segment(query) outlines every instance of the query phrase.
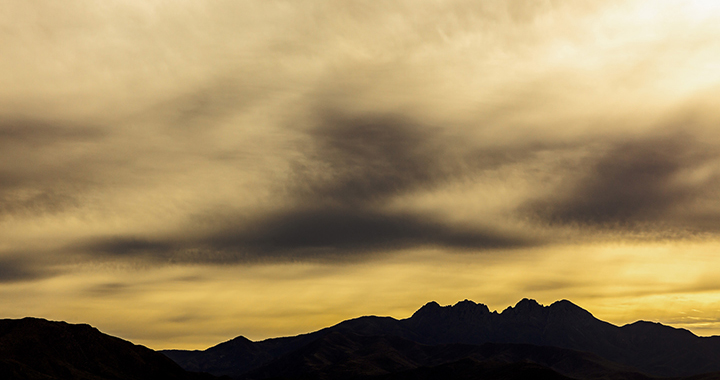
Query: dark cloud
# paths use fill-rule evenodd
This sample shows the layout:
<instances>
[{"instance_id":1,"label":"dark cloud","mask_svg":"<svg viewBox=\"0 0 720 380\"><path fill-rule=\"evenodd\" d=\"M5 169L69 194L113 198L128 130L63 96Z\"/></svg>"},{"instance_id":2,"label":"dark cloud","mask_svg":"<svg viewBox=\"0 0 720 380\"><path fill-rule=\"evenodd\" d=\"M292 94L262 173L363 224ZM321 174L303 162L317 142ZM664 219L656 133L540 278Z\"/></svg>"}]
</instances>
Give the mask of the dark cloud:
<instances>
[{"instance_id":1,"label":"dark cloud","mask_svg":"<svg viewBox=\"0 0 720 380\"><path fill-rule=\"evenodd\" d=\"M409 191L430 186L458 172L460 162L451 160L441 143L439 131L413 124L398 117L382 116L349 118L332 115L324 119L321 126L311 132L315 150L311 153L315 171L316 178L298 178L307 183L309 192L305 195L316 201L334 200L340 203L369 202L380 200Z\"/></svg>"},{"instance_id":2,"label":"dark cloud","mask_svg":"<svg viewBox=\"0 0 720 380\"><path fill-rule=\"evenodd\" d=\"M60 122L53 123L25 118L0 119L0 216L6 215L27 214L35 215L58 212L68 207L76 206L80 203L77 198L80 188L87 186L88 178L87 174L88 164L81 149L73 150L73 146L101 140L106 136L105 132L96 127L67 125Z\"/></svg>"},{"instance_id":3,"label":"dark cloud","mask_svg":"<svg viewBox=\"0 0 720 380\"><path fill-rule=\"evenodd\" d=\"M570 225L632 232L639 226L685 233L691 228L708 229L709 215L697 212L697 202L711 200L720 183L711 163L720 156L708 146L683 134L612 143L579 141L574 144L566 142L550 146L529 141L508 147L477 147L452 135L449 129L430 127L396 115L350 116L327 112L319 121L317 127L306 131L307 140L284 188L284 202L274 209L254 214L212 213L214 220L187 226L172 236L116 236L94 239L75 247L81 251L115 259L124 257L169 262L231 262L265 260L346 259L368 257L376 253L416 247L442 247L466 251L478 251L543 245L552 239L552 226ZM566 178L552 195L527 202L518 209L521 215L532 214L532 220L551 227L543 237L531 231L503 226L499 221L478 215L474 221L456 222L444 214L396 208L394 201L416 194L437 191L451 183L480 180L490 171L504 171L504 165L527 170L538 167ZM584 157L574 166L566 164L567 157ZM695 175L705 167L713 169L704 176Z\"/></svg>"},{"instance_id":4,"label":"dark cloud","mask_svg":"<svg viewBox=\"0 0 720 380\"><path fill-rule=\"evenodd\" d=\"M467 137L452 134L450 129L430 127L403 117L392 115L363 115L354 117L329 113L324 116L319 127L309 132L313 146L308 154L310 167L298 167L295 188L291 191L304 202L318 203L331 202L344 205L361 203L367 205L385 201L394 197L418 191L431 190L457 180L475 178L483 171L530 159L543 150L557 148L534 143L518 143L513 146L476 148L468 144Z\"/></svg>"},{"instance_id":5,"label":"dark cloud","mask_svg":"<svg viewBox=\"0 0 720 380\"><path fill-rule=\"evenodd\" d=\"M707 197L720 189L716 172L699 179L692 179L692 173L720 156L718 152L683 134L668 137L643 139L616 144L588 166L571 184L563 186L569 190L558 189L558 193L546 199L530 202L525 208L547 223L585 225L627 228L641 224L676 224L689 221L685 217L693 218L686 209L694 203Z\"/></svg>"},{"instance_id":6,"label":"dark cloud","mask_svg":"<svg viewBox=\"0 0 720 380\"><path fill-rule=\"evenodd\" d=\"M420 214L401 214L376 210L347 207L349 208L323 208L287 211L257 221L251 226L241 229L227 231L214 237L209 243L219 249L236 248L248 248L267 253L278 253L309 249L317 249L320 255L326 248L333 252L344 252L363 251L373 249L392 249L413 246L431 245L473 249L504 248L524 246L538 243L533 239L519 234L505 233L488 228L464 226L454 226L436 218Z\"/></svg>"},{"instance_id":7,"label":"dark cloud","mask_svg":"<svg viewBox=\"0 0 720 380\"><path fill-rule=\"evenodd\" d=\"M50 267L22 257L20 256L11 256L9 257L0 257L0 283L6 283L28 281L35 280L52 276L55 272Z\"/></svg>"},{"instance_id":8,"label":"dark cloud","mask_svg":"<svg viewBox=\"0 0 720 380\"><path fill-rule=\"evenodd\" d=\"M63 210L69 207L79 206L79 200L73 195L56 189L44 188L25 189L25 191L9 191L0 185L0 216L5 215L31 214L35 215L46 214L52 214Z\"/></svg>"},{"instance_id":9,"label":"dark cloud","mask_svg":"<svg viewBox=\"0 0 720 380\"><path fill-rule=\"evenodd\" d=\"M330 257L425 246L441 246L468 250L501 249L541 244L540 240L526 233L504 231L483 220L472 225L447 222L442 216L419 212L392 210L387 204L398 197L416 192L434 189L460 179L476 176L482 171L529 158L539 149L482 150L466 148L438 128L430 128L396 116L342 117L335 114L325 116L318 127L308 132L310 145L306 146L304 157L296 162L287 190L288 206L256 216L222 218L223 223L210 231L188 234L173 240L129 237L116 237L96 240L80 248L85 251L103 253L113 257L126 255L185 261L229 261L267 259L296 259Z\"/></svg>"},{"instance_id":10,"label":"dark cloud","mask_svg":"<svg viewBox=\"0 0 720 380\"><path fill-rule=\"evenodd\" d=\"M78 126L71 126L56 122L49 122L24 118L14 118L8 119L0 120L0 145L7 149L9 145L37 147L66 142L95 140L105 136L105 132L98 128Z\"/></svg>"},{"instance_id":11,"label":"dark cloud","mask_svg":"<svg viewBox=\"0 0 720 380\"><path fill-rule=\"evenodd\" d=\"M440 129L425 126L397 116L379 115L352 117L330 113L325 114L318 127L308 132L312 142L305 161L298 165L290 192L295 204L286 209L239 223L235 228L225 229L208 240L209 244L218 249L234 249L260 252L266 255L343 253L406 248L416 246L441 246L469 249L497 249L540 244L536 239L519 233L502 232L479 221L477 225L459 225L451 223L439 216L426 213L390 211L387 203L400 196L433 189L463 178L476 176L480 171L530 157L535 151L522 149L510 150L501 154L493 150L485 152L469 148Z\"/></svg>"},{"instance_id":12,"label":"dark cloud","mask_svg":"<svg viewBox=\"0 0 720 380\"><path fill-rule=\"evenodd\" d=\"M111 282L109 283L97 284L86 289L85 291L88 295L100 297L104 297L113 296L127 292L130 288L130 285L122 283L116 282Z\"/></svg>"},{"instance_id":13,"label":"dark cloud","mask_svg":"<svg viewBox=\"0 0 720 380\"><path fill-rule=\"evenodd\" d=\"M93 241L73 247L73 249L78 249L82 251L87 251L101 253L110 256L116 256L120 257L125 256L143 256L149 253L154 254L168 252L174 249L180 242L174 243L136 237L108 237L106 238L94 239Z\"/></svg>"},{"instance_id":14,"label":"dark cloud","mask_svg":"<svg viewBox=\"0 0 720 380\"><path fill-rule=\"evenodd\" d=\"M227 228L196 239L178 238L170 240L150 240L131 237L100 239L76 248L82 251L105 255L110 258L130 257L173 262L229 262L285 259L340 259L343 255L363 253L370 254L377 249L383 251L421 246L442 246L465 250L499 249L538 245L542 243L539 239L518 233L500 231L492 228L448 224L442 220L418 214L405 214L349 208L319 208L300 210L289 210L249 221L233 228Z\"/></svg>"}]
</instances>

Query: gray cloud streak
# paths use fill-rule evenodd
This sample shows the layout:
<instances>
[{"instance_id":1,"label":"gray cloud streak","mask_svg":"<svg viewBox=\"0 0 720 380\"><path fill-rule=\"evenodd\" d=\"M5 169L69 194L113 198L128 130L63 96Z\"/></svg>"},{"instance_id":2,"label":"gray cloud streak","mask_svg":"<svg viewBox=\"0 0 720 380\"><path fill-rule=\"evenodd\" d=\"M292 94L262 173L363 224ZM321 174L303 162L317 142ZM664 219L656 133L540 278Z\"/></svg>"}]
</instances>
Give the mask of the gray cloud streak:
<instances>
[{"instance_id":1,"label":"gray cloud streak","mask_svg":"<svg viewBox=\"0 0 720 380\"><path fill-rule=\"evenodd\" d=\"M95 140L106 135L101 129L81 126L71 126L65 125L61 122L50 122L25 118L16 118L10 119L6 118L0 121L0 144L7 145L21 145L33 147L55 144L66 142Z\"/></svg>"},{"instance_id":2,"label":"gray cloud streak","mask_svg":"<svg viewBox=\"0 0 720 380\"><path fill-rule=\"evenodd\" d=\"M28 258L27 255L13 255L0 257L0 283L9 283L36 280L52 276L57 272L45 263L39 263Z\"/></svg>"},{"instance_id":3,"label":"gray cloud streak","mask_svg":"<svg viewBox=\"0 0 720 380\"><path fill-rule=\"evenodd\" d=\"M574 224L583 226L601 226L613 228L631 228L635 225L662 228L693 228L693 211L688 209L695 202L710 198L720 190L720 184L717 169L699 179L689 180L693 173L716 160L720 155L712 146L706 145L686 135L674 135L666 137L644 138L616 144L584 169L577 179L567 177L567 190L559 189L558 193L548 198L529 202L525 209L549 224Z\"/></svg>"}]
</instances>

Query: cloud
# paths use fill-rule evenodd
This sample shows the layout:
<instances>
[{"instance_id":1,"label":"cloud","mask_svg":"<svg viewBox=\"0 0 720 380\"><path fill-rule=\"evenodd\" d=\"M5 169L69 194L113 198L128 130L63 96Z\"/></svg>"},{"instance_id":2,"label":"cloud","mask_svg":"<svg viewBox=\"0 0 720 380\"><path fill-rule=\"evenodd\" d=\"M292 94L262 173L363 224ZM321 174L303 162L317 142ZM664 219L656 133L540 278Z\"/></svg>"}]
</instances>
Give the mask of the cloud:
<instances>
[{"instance_id":1,"label":"cloud","mask_svg":"<svg viewBox=\"0 0 720 380\"><path fill-rule=\"evenodd\" d=\"M478 250L527 246L537 244L533 238L517 233L502 232L491 227L453 226L437 218L420 214L399 214L377 210L364 210L360 208L324 208L287 211L262 219L245 229L231 230L212 237L208 243L218 248L232 248L256 250L266 254L280 254L320 256L329 252L333 254L375 250L385 251L402 248L422 246L440 246L450 248L462 248Z\"/></svg>"},{"instance_id":2,"label":"cloud","mask_svg":"<svg viewBox=\"0 0 720 380\"><path fill-rule=\"evenodd\" d=\"M713 147L684 134L670 136L648 137L617 143L599 153L577 173L564 173L568 177L562 187L554 194L545 198L528 202L524 208L541 220L552 225L573 225L631 229L641 225L653 228L692 228L694 221L698 221L693 208L699 202L711 200L720 188L720 179L717 161L720 156Z\"/></svg>"},{"instance_id":3,"label":"cloud","mask_svg":"<svg viewBox=\"0 0 720 380\"><path fill-rule=\"evenodd\" d=\"M113 257L124 257L129 258L143 256L149 252L154 254L168 252L174 249L173 243L154 240L136 237L104 237L106 238L93 239L90 241L71 248L69 249L77 249L90 252L101 253Z\"/></svg>"},{"instance_id":4,"label":"cloud","mask_svg":"<svg viewBox=\"0 0 720 380\"><path fill-rule=\"evenodd\" d=\"M311 152L312 167L306 178L298 177L299 186L307 185L308 191L306 196L314 201L333 201L344 204L357 202L370 203L420 188L427 187L460 174L461 161L452 159L443 143L439 131L416 124L397 116L377 116L343 117L333 115L324 117L320 126L309 133L315 150Z\"/></svg>"},{"instance_id":5,"label":"cloud","mask_svg":"<svg viewBox=\"0 0 720 380\"><path fill-rule=\"evenodd\" d=\"M288 183L283 183L285 203L275 210L268 209L252 215L224 215L209 229L176 233L173 237L140 237L135 235L94 238L77 248L84 251L104 254L110 257L142 257L178 261L206 261L283 260L329 258L341 259L360 254L365 257L374 252L385 252L413 247L432 246L464 250L481 250L523 247L543 244L540 238L529 233L500 227L490 221L478 220L474 223L451 222L446 216L427 212L391 208L393 200L419 192L433 190L459 180L476 177L484 171L531 158L535 151L526 147L499 151L493 149L479 150L464 146L439 128L426 126L399 115L373 115L347 116L336 113L324 113L317 121L317 126L306 131L308 145L301 149L303 156L294 161Z\"/></svg>"},{"instance_id":6,"label":"cloud","mask_svg":"<svg viewBox=\"0 0 720 380\"><path fill-rule=\"evenodd\" d=\"M39 215L47 213L55 213L69 207L78 206L77 196L80 188L87 186L88 182L87 173L88 163L83 160L83 154L76 153L82 146L100 141L107 135L99 128L26 118L14 118L12 119L0 119L0 217L4 215Z\"/></svg>"},{"instance_id":7,"label":"cloud","mask_svg":"<svg viewBox=\"0 0 720 380\"><path fill-rule=\"evenodd\" d=\"M79 202L76 196L69 193L48 188L36 188L32 189L13 190L0 189L0 216L7 215L32 215L53 214L71 207L75 207L79 206Z\"/></svg>"},{"instance_id":8,"label":"cloud","mask_svg":"<svg viewBox=\"0 0 720 380\"><path fill-rule=\"evenodd\" d=\"M0 283L9 283L36 280L53 276L56 272L50 267L36 262L28 258L27 255L0 256Z\"/></svg>"},{"instance_id":9,"label":"cloud","mask_svg":"<svg viewBox=\"0 0 720 380\"><path fill-rule=\"evenodd\" d=\"M27 16L12 25L34 44L11 40L13 52L26 52L26 62L8 62L15 86L6 89L24 110L33 116L43 99L53 98L37 120L27 116L0 123L0 223L21 215L9 225L35 241L33 225L44 216L59 245L105 257L219 261L266 257L289 259L311 257L317 252L345 255L428 246L471 251L532 246L560 240L558 226L596 227L645 223L701 226L709 231L717 213L699 204L712 204L710 189L717 175L696 176L713 162L711 149L696 142L665 138L629 141L627 136L646 133L655 121L635 111L641 106L677 105L680 92L660 91L687 82L686 71L666 60L652 59L656 47L667 53L682 43L664 21L647 26L648 34L637 35L634 5L600 6L592 2L485 2L461 1L447 3L402 1L379 4L291 4L273 2L172 7L126 4L108 13L107 7L54 9L19 5ZM668 74L666 83L636 73L649 62ZM591 158L574 171L560 162L585 149ZM555 193L539 196L555 178L563 178ZM597 139L614 142L604 151L589 142ZM85 118L99 121L103 128L88 128ZM536 234L538 225L546 228L544 237Z\"/></svg>"},{"instance_id":10,"label":"cloud","mask_svg":"<svg viewBox=\"0 0 720 380\"><path fill-rule=\"evenodd\" d=\"M468 131L425 125L404 114L375 114L346 115L336 112L323 114L318 122L318 126L308 132L310 139L310 148L306 150L305 160L297 162L291 192L302 204L364 205L362 206L380 205L395 198L421 191L431 191L455 182L480 178L486 171L495 170L514 164L530 161L543 152L564 148L566 143L538 143L531 138L504 146L500 145L480 144L466 137Z\"/></svg>"},{"instance_id":11,"label":"cloud","mask_svg":"<svg viewBox=\"0 0 720 380\"><path fill-rule=\"evenodd\" d=\"M86 289L85 292L88 295L96 297L105 297L112 296L124 293L130 290L131 286L125 283L119 282L109 282L91 286Z\"/></svg>"},{"instance_id":12,"label":"cloud","mask_svg":"<svg viewBox=\"0 0 720 380\"><path fill-rule=\"evenodd\" d=\"M502 232L490 224L477 226L452 224L441 216L428 213L392 210L388 205L392 200L415 192L431 190L465 178L477 176L482 170L527 158L527 151L512 151L500 158L491 151L487 155L454 142L442 129L429 127L397 115L373 115L347 116L336 114L323 114L318 126L309 132L312 143L304 166L300 166L294 177L290 195L295 203L288 208L252 220L236 232L226 231L212 239L212 244L246 246L268 251L325 248L358 251L401 248L423 245L431 245L479 249L516 247L534 244L535 239L518 232Z\"/></svg>"},{"instance_id":13,"label":"cloud","mask_svg":"<svg viewBox=\"0 0 720 380\"><path fill-rule=\"evenodd\" d=\"M20 145L34 147L38 147L53 144L59 144L65 142L94 140L102 137L106 134L101 129L82 126L77 126L65 125L56 121L52 122L41 120L35 120L27 118L5 118L0 121L0 144L11 146L16 146Z\"/></svg>"}]
</instances>

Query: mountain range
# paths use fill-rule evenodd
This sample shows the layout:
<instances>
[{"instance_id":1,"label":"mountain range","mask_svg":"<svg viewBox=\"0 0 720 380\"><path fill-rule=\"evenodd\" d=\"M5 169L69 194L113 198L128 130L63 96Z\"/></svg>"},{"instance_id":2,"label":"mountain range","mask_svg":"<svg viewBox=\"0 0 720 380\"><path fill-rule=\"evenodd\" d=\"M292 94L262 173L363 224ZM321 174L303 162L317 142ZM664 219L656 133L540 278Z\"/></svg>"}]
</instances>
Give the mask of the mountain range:
<instances>
[{"instance_id":1,"label":"mountain range","mask_svg":"<svg viewBox=\"0 0 720 380\"><path fill-rule=\"evenodd\" d=\"M466 300L451 306L441 306L435 302L427 303L407 319L371 316L355 318L309 334L253 342L241 336L203 351L168 350L162 352L187 370L207 372L239 379L290 378L337 378L366 377L393 378L401 373L446 369L491 368L533 364L562 376L580 379L643 379L659 377L703 376L720 380L720 359L720 337L699 337L687 330L641 321L619 327L595 318L591 313L564 299L545 307L530 299L524 299L500 313L490 311L487 306Z\"/></svg>"},{"instance_id":2,"label":"mountain range","mask_svg":"<svg viewBox=\"0 0 720 380\"><path fill-rule=\"evenodd\" d=\"M0 379L162 380L261 379L380 380L431 379L456 380L475 379L498 380L516 379L579 380L649 380L661 378L679 380L720 380L720 337L699 337L686 330L640 321L620 327L597 319L587 311L564 299L545 307L531 299L525 299L501 312L490 311L487 306L466 300L449 307L430 302L405 319L371 316L356 318L311 333L254 342L241 336L202 351L168 350L158 352L103 333L88 325L77 325L34 318L0 320Z\"/></svg>"}]
</instances>

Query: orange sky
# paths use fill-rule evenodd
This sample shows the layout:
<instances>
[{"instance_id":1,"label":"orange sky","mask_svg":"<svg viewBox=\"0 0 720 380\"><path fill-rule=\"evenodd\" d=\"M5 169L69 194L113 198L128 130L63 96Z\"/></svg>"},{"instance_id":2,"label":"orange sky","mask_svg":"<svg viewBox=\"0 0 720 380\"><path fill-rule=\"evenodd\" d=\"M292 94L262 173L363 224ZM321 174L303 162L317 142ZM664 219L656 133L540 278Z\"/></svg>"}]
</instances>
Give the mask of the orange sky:
<instances>
[{"instance_id":1,"label":"orange sky","mask_svg":"<svg viewBox=\"0 0 720 380\"><path fill-rule=\"evenodd\" d=\"M254 339L306 332L362 314L405 317L431 299L447 305L467 298L501 310L527 296L545 304L567 298L600 318L620 325L643 318L689 329L699 335L720 334L720 284L714 271L720 264L720 140L718 94L720 79L720 6L711 1L335 1L214 1L210 3L124 0L112 3L85 1L67 3L9 2L0 18L0 298L3 318L33 316L89 323L106 332L155 348L203 348L241 334Z\"/></svg>"}]
</instances>

